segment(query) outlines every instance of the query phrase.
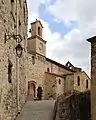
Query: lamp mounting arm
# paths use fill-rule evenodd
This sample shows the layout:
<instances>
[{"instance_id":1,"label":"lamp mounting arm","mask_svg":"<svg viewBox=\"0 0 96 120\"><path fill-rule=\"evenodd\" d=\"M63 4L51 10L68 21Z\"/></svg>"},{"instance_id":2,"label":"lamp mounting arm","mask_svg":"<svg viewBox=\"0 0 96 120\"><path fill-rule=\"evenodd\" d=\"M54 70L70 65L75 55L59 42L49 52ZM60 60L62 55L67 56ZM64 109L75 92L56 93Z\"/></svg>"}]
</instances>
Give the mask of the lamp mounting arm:
<instances>
[{"instance_id":1,"label":"lamp mounting arm","mask_svg":"<svg viewBox=\"0 0 96 120\"><path fill-rule=\"evenodd\" d=\"M21 35L20 34L16 35L12 34L14 35L6 35L6 32L5 34L5 44L6 42L6 41L12 38L16 40L17 44L18 43L22 42L22 38L23 39Z\"/></svg>"}]
</instances>

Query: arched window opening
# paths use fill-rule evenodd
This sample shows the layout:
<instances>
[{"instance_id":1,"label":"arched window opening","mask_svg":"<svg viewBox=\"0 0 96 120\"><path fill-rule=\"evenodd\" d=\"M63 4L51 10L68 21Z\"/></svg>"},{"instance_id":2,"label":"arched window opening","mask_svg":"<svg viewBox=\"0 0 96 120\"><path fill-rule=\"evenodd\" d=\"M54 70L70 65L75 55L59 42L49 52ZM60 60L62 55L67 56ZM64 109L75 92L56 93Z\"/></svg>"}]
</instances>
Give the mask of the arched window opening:
<instances>
[{"instance_id":1,"label":"arched window opening","mask_svg":"<svg viewBox=\"0 0 96 120\"><path fill-rule=\"evenodd\" d=\"M11 9L13 12L14 6L14 0L11 0Z\"/></svg>"},{"instance_id":2,"label":"arched window opening","mask_svg":"<svg viewBox=\"0 0 96 120\"><path fill-rule=\"evenodd\" d=\"M38 34L40 37L41 33L40 34L41 30L39 26L38 28Z\"/></svg>"},{"instance_id":3,"label":"arched window opening","mask_svg":"<svg viewBox=\"0 0 96 120\"><path fill-rule=\"evenodd\" d=\"M88 88L88 80L86 80L86 88Z\"/></svg>"},{"instance_id":4,"label":"arched window opening","mask_svg":"<svg viewBox=\"0 0 96 120\"><path fill-rule=\"evenodd\" d=\"M79 87L80 85L80 77L78 75L77 83Z\"/></svg>"},{"instance_id":5,"label":"arched window opening","mask_svg":"<svg viewBox=\"0 0 96 120\"><path fill-rule=\"evenodd\" d=\"M11 0L11 2L14 2L14 0Z\"/></svg>"},{"instance_id":6,"label":"arched window opening","mask_svg":"<svg viewBox=\"0 0 96 120\"><path fill-rule=\"evenodd\" d=\"M61 84L61 80L59 78L59 84Z\"/></svg>"},{"instance_id":7,"label":"arched window opening","mask_svg":"<svg viewBox=\"0 0 96 120\"><path fill-rule=\"evenodd\" d=\"M34 66L35 62L35 58L36 57L32 56L32 63Z\"/></svg>"},{"instance_id":8,"label":"arched window opening","mask_svg":"<svg viewBox=\"0 0 96 120\"><path fill-rule=\"evenodd\" d=\"M50 70L51 69L47 68L47 72L50 72Z\"/></svg>"},{"instance_id":9,"label":"arched window opening","mask_svg":"<svg viewBox=\"0 0 96 120\"><path fill-rule=\"evenodd\" d=\"M8 82L11 83L12 83L12 66L13 66L10 60L8 60Z\"/></svg>"}]
</instances>

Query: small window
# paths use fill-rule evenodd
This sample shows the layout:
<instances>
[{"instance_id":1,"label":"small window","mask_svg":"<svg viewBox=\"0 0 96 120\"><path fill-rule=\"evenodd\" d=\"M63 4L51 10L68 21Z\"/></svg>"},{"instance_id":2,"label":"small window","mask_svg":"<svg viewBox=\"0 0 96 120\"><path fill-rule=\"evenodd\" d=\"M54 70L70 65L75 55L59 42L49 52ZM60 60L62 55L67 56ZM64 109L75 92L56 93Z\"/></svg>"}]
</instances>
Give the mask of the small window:
<instances>
[{"instance_id":1,"label":"small window","mask_svg":"<svg viewBox=\"0 0 96 120\"><path fill-rule=\"evenodd\" d=\"M8 60L8 82L11 83L12 83L12 62L11 64L10 60Z\"/></svg>"},{"instance_id":2,"label":"small window","mask_svg":"<svg viewBox=\"0 0 96 120\"><path fill-rule=\"evenodd\" d=\"M38 55L38 60L40 60L40 57Z\"/></svg>"},{"instance_id":3,"label":"small window","mask_svg":"<svg viewBox=\"0 0 96 120\"><path fill-rule=\"evenodd\" d=\"M14 0L11 0L11 2L14 2Z\"/></svg>"},{"instance_id":4,"label":"small window","mask_svg":"<svg viewBox=\"0 0 96 120\"><path fill-rule=\"evenodd\" d=\"M21 31L21 21L19 19L19 34Z\"/></svg>"},{"instance_id":5,"label":"small window","mask_svg":"<svg viewBox=\"0 0 96 120\"><path fill-rule=\"evenodd\" d=\"M47 68L47 72L50 72L50 70L51 69Z\"/></svg>"},{"instance_id":6,"label":"small window","mask_svg":"<svg viewBox=\"0 0 96 120\"><path fill-rule=\"evenodd\" d=\"M35 58L36 57L32 56L32 63L34 66L35 62Z\"/></svg>"},{"instance_id":7,"label":"small window","mask_svg":"<svg viewBox=\"0 0 96 120\"><path fill-rule=\"evenodd\" d=\"M59 78L59 84L61 84L61 80Z\"/></svg>"},{"instance_id":8,"label":"small window","mask_svg":"<svg viewBox=\"0 0 96 120\"><path fill-rule=\"evenodd\" d=\"M14 0L11 0L11 10L15 9L14 8Z\"/></svg>"},{"instance_id":9,"label":"small window","mask_svg":"<svg viewBox=\"0 0 96 120\"><path fill-rule=\"evenodd\" d=\"M21 26L21 21L19 19L19 26Z\"/></svg>"},{"instance_id":10,"label":"small window","mask_svg":"<svg viewBox=\"0 0 96 120\"><path fill-rule=\"evenodd\" d=\"M38 34L40 37L40 31L41 33L40 28L40 27L38 27Z\"/></svg>"},{"instance_id":11,"label":"small window","mask_svg":"<svg viewBox=\"0 0 96 120\"><path fill-rule=\"evenodd\" d=\"M88 80L86 80L86 88L88 88Z\"/></svg>"},{"instance_id":12,"label":"small window","mask_svg":"<svg viewBox=\"0 0 96 120\"><path fill-rule=\"evenodd\" d=\"M80 77L78 75L77 83L79 87L80 85Z\"/></svg>"}]
</instances>

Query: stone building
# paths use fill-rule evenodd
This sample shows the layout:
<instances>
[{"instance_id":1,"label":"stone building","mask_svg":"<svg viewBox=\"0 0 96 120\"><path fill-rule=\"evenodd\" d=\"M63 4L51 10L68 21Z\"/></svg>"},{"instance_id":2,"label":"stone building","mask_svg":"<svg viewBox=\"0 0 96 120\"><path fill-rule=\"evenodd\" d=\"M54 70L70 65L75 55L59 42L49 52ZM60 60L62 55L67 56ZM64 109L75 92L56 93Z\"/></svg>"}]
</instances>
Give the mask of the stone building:
<instances>
[{"instance_id":1,"label":"stone building","mask_svg":"<svg viewBox=\"0 0 96 120\"><path fill-rule=\"evenodd\" d=\"M55 99L61 94L65 92L71 92L75 89L78 91L85 91L89 89L90 89L90 79L86 73L80 68L75 67L69 62L66 63L66 65L63 65L57 62L46 57L46 43L48 43L44 40L42 35L43 29L42 23L38 20L36 18L36 21L32 23L31 24L31 29L29 30L31 34L31 38L30 36L27 41L28 43L28 58L27 70L28 75L27 73L28 80L27 78L27 83L26 87L28 92L28 100L31 100L36 98L37 96L37 91L38 87L41 87L43 91L42 98L43 99L48 99L52 98Z\"/></svg>"},{"instance_id":2,"label":"stone building","mask_svg":"<svg viewBox=\"0 0 96 120\"><path fill-rule=\"evenodd\" d=\"M91 43L91 80L92 78L91 85L91 110L92 120L95 120L96 118L96 36L92 37L86 40Z\"/></svg>"},{"instance_id":3,"label":"stone building","mask_svg":"<svg viewBox=\"0 0 96 120\"><path fill-rule=\"evenodd\" d=\"M27 58L26 60L27 54L27 22L28 16L27 5L26 0L0 0L0 120L13 120L16 116L19 111L20 113L20 111L22 107L25 102L26 96L26 74L26 70ZM19 58L16 53L16 49L15 49L18 44L18 42L21 42L19 45L20 48L20 44L23 47L22 56ZM22 42L21 41L22 39Z\"/></svg>"}]
</instances>

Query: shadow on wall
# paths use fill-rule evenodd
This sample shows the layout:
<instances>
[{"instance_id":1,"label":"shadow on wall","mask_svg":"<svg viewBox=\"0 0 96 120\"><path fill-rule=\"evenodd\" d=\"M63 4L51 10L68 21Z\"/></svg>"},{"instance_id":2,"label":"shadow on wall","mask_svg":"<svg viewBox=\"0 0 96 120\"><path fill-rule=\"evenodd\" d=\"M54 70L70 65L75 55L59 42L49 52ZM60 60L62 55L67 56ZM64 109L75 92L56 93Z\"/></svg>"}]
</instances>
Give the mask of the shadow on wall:
<instances>
[{"instance_id":1,"label":"shadow on wall","mask_svg":"<svg viewBox=\"0 0 96 120\"><path fill-rule=\"evenodd\" d=\"M90 95L90 91L89 91L82 93L78 93L72 94L68 96L69 95L65 96L64 94L58 97L57 101L55 103L54 109L54 113L53 120L68 120L66 119L71 120L91 120L91 106Z\"/></svg>"}]
</instances>

